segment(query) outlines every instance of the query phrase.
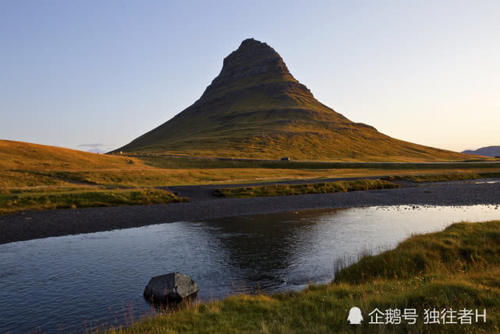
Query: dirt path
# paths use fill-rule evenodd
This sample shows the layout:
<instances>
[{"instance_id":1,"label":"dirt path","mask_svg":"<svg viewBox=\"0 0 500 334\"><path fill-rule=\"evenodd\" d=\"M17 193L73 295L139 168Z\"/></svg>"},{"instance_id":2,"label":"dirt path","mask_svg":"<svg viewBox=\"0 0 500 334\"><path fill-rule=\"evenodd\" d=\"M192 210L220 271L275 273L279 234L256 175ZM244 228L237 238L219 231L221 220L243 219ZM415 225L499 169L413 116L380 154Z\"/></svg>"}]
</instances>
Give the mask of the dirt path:
<instances>
[{"instance_id":1,"label":"dirt path","mask_svg":"<svg viewBox=\"0 0 500 334\"><path fill-rule=\"evenodd\" d=\"M500 183L487 183L476 180L470 181L428 184L396 189L361 191L346 193L320 194L239 199L216 198L210 194L216 186L170 187L182 196L192 197L192 201L187 203L76 209L66 209L43 211L33 211L0 216L0 243L71 234L85 233L179 221L197 221L223 217L325 208L339 208L414 204L419 205L463 205L486 204L500 205ZM300 183L302 181L288 181Z\"/></svg>"}]
</instances>

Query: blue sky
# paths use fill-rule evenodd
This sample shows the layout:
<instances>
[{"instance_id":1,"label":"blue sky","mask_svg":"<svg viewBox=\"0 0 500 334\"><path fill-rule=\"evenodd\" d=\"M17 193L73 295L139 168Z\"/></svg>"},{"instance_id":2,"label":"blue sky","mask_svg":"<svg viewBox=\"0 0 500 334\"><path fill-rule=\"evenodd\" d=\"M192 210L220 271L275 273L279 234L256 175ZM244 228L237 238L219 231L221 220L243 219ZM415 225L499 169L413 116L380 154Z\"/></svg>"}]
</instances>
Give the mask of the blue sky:
<instances>
[{"instance_id":1,"label":"blue sky","mask_svg":"<svg viewBox=\"0 0 500 334\"><path fill-rule=\"evenodd\" d=\"M0 7L0 138L41 143L87 150L94 148L109 150L120 146L171 118L196 100L222 67L222 60L246 38L251 37L267 42L281 54L293 75L310 88L318 99L354 121L367 123L394 137L422 144L455 150L500 144L500 1L193 1L92 1L2 0Z\"/></svg>"}]
</instances>

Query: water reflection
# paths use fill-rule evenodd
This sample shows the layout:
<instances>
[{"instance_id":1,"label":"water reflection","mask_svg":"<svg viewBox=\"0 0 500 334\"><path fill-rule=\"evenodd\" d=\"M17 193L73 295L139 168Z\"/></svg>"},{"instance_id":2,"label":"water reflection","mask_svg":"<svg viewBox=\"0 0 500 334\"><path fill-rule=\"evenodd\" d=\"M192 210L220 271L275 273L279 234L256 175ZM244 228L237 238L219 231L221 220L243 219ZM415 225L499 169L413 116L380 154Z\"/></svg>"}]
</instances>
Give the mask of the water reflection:
<instances>
[{"instance_id":1,"label":"water reflection","mask_svg":"<svg viewBox=\"0 0 500 334\"><path fill-rule=\"evenodd\" d=\"M206 231L225 249L233 272L239 272L237 279L245 285L235 291L251 292L257 290L267 292L280 290L299 289L313 282L329 282L333 278L336 261L348 264L357 260L361 254L369 253L373 254L395 247L399 242L415 233L424 233L441 230L453 222L466 221L481 221L500 218L498 206L478 206L461 207L436 207L408 206L360 208L344 210L319 210L228 218L208 222L212 228Z\"/></svg>"},{"instance_id":2,"label":"water reflection","mask_svg":"<svg viewBox=\"0 0 500 334\"><path fill-rule=\"evenodd\" d=\"M207 231L216 242L221 244L228 253L228 263L239 276L232 282L233 288L236 292L245 292L279 290L288 287L297 283L304 284L310 281L315 275L314 271L309 273L305 272L290 277L289 273L303 264L296 253L303 253L313 248L317 238L316 233L318 229L315 225L327 222L323 217L334 217L340 210L317 210L315 211L284 213L220 219L208 222L212 228Z\"/></svg>"},{"instance_id":3,"label":"water reflection","mask_svg":"<svg viewBox=\"0 0 500 334\"><path fill-rule=\"evenodd\" d=\"M342 210L322 210L231 218L202 222L181 222L82 235L51 238L0 245L0 332L27 332L39 329L43 332L79 332L99 325L120 325L152 311L142 297L144 286L152 276L173 271L185 272L195 279L200 287L199 297L204 300L220 298L232 293L260 291L269 292L301 288L310 282L328 282L333 278L334 264L337 259L353 260L364 251L376 252L392 247L411 234L441 230L451 223L464 220L477 221L500 219L499 206L441 207L377 207Z\"/></svg>"}]
</instances>

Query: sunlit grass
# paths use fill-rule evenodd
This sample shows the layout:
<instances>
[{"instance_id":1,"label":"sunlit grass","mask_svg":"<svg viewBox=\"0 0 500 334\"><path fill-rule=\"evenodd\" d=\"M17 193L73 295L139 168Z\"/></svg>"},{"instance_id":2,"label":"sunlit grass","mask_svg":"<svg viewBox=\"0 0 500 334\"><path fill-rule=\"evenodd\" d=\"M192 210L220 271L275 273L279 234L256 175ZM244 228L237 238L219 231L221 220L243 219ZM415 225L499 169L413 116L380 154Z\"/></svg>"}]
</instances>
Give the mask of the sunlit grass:
<instances>
[{"instance_id":1,"label":"sunlit grass","mask_svg":"<svg viewBox=\"0 0 500 334\"><path fill-rule=\"evenodd\" d=\"M0 213L12 213L17 211L28 210L53 209L62 208L78 208L107 206L126 205L153 204L177 202L186 200L179 197L168 191L155 189L58 189L50 191L44 191L12 191L0 194Z\"/></svg>"},{"instance_id":2,"label":"sunlit grass","mask_svg":"<svg viewBox=\"0 0 500 334\"><path fill-rule=\"evenodd\" d=\"M101 194L111 189L130 188L144 189L180 185L257 183L292 180L314 180L330 178L393 177L392 180L408 180L414 182L489 177L500 174L500 168L490 162L470 164L443 163L433 164L400 163L396 164L347 162L267 161L227 160L186 157L142 156L136 157L96 154L54 147L18 142L0 140L0 194L16 194L19 198L23 192L31 194L40 193L39 199L11 199L0 202L0 212L10 212L22 210L25 202L25 209L67 207L67 197L74 197L74 191L86 192L93 191ZM287 194L291 191L300 193L325 192L327 187L323 189L288 189L282 193ZM91 206L92 201L82 201L83 205ZM36 201L47 203L43 205L33 205ZM66 198L61 194L68 191ZM116 203L111 199L109 204ZM47 200L50 194L55 194ZM100 201L93 201L98 205Z\"/></svg>"},{"instance_id":3,"label":"sunlit grass","mask_svg":"<svg viewBox=\"0 0 500 334\"><path fill-rule=\"evenodd\" d=\"M377 189L387 189L398 188L399 185L389 181L381 180L363 179L360 180L328 182L303 184L278 184L257 186L245 187L220 188L215 191L216 195L226 197L246 198L253 197L276 196L284 196L306 194L312 194L355 191Z\"/></svg>"}]
</instances>

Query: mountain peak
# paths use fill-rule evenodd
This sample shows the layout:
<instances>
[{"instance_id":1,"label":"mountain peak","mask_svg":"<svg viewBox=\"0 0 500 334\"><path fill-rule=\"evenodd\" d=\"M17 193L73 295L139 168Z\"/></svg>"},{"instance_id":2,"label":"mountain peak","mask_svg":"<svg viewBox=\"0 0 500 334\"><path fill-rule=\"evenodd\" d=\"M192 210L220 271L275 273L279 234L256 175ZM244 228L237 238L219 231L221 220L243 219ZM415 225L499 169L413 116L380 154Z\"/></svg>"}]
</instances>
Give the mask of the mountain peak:
<instances>
[{"instance_id":1,"label":"mountain peak","mask_svg":"<svg viewBox=\"0 0 500 334\"><path fill-rule=\"evenodd\" d=\"M246 59L248 57L256 58L254 60L272 59L273 58L282 62L284 61L279 54L270 46L267 43L261 42L252 38L244 39L237 50L233 51L230 55L225 58L225 63L233 61L240 58Z\"/></svg>"},{"instance_id":2,"label":"mountain peak","mask_svg":"<svg viewBox=\"0 0 500 334\"><path fill-rule=\"evenodd\" d=\"M244 48L261 47L265 47L273 49L270 46L264 42L259 41L253 38L248 38L244 40L243 40L239 48Z\"/></svg>"},{"instance_id":3,"label":"mountain peak","mask_svg":"<svg viewBox=\"0 0 500 334\"><path fill-rule=\"evenodd\" d=\"M215 78L207 89L204 95L213 94L222 88L234 87L245 88L253 85L257 83L282 82L282 81L297 82L290 73L286 65L280 55L271 47L267 44L250 38L243 41L237 49L227 56L224 60L222 69L219 75Z\"/></svg>"},{"instance_id":4,"label":"mountain peak","mask_svg":"<svg viewBox=\"0 0 500 334\"><path fill-rule=\"evenodd\" d=\"M282 60L280 56L272 47L265 43L259 41L252 38L244 39L238 48L229 55L225 58L224 62L230 62L242 57L247 58L245 57L253 56L257 58L274 58Z\"/></svg>"},{"instance_id":5,"label":"mountain peak","mask_svg":"<svg viewBox=\"0 0 500 334\"><path fill-rule=\"evenodd\" d=\"M237 49L224 58L222 70L197 101L170 120L133 141L119 150L127 151L225 157L264 158L277 159L286 155L294 159L317 160L386 160L390 157L395 160L412 160L459 159L464 157L460 154L442 151L396 140L381 133L371 126L353 122L318 101L309 90L292 76L281 56L268 44L250 38L244 40Z\"/></svg>"},{"instance_id":6,"label":"mountain peak","mask_svg":"<svg viewBox=\"0 0 500 334\"><path fill-rule=\"evenodd\" d=\"M286 74L290 75L288 69L280 55L270 46L263 42L258 41L252 38L243 40L238 49L234 51L228 56L224 60L223 68L221 74L225 72L235 70L235 69L244 70L251 69L251 74L261 74L266 73L270 74L274 72L282 75Z\"/></svg>"}]
</instances>

